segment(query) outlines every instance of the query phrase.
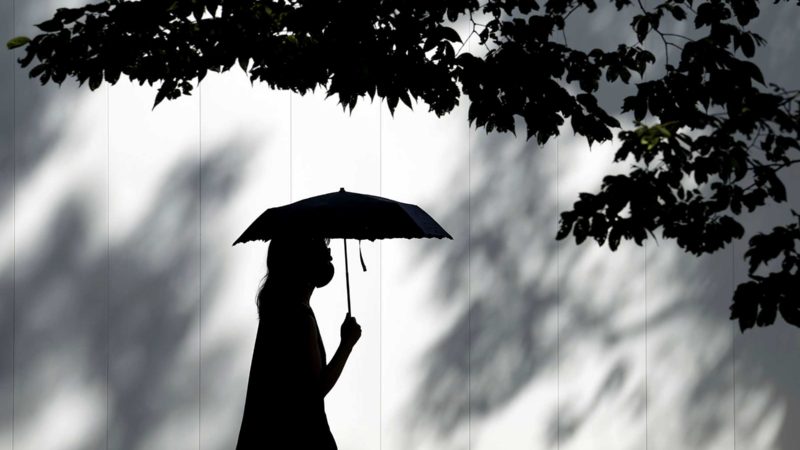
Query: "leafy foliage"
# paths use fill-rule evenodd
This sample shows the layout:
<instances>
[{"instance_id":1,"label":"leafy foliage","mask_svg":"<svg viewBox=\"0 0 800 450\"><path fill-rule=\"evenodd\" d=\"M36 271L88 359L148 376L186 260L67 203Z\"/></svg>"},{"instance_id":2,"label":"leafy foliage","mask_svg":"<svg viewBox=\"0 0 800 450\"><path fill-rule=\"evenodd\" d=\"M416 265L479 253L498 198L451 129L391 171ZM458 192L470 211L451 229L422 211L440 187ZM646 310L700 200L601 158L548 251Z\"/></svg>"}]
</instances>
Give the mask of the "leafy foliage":
<instances>
[{"instance_id":1,"label":"leafy foliage","mask_svg":"<svg viewBox=\"0 0 800 450\"><path fill-rule=\"evenodd\" d=\"M750 247L745 256L749 263L750 281L740 284L735 291L733 304L731 308L731 319L739 319L742 331L755 325L762 326L772 325L778 312L787 323L800 327L800 302L797 301L800 284L800 257L795 244L800 240L800 214L791 211L797 222L784 226L775 227L770 233L755 235L750 241ZM763 263L765 265L782 256L778 271L769 273L765 276L755 274Z\"/></svg>"},{"instance_id":2,"label":"leafy foliage","mask_svg":"<svg viewBox=\"0 0 800 450\"><path fill-rule=\"evenodd\" d=\"M488 131L515 132L515 118L524 120L527 138L545 143L566 123L590 143L610 141L616 132L620 142L614 161L634 163L628 174L606 176L598 193L582 193L571 209L562 213L558 240L572 235L579 244L589 237L616 250L623 238L640 244L657 230L688 252L699 255L716 251L746 232L736 216L755 211L768 201L785 202L788 195L777 173L798 162L800 130L798 92L768 83L757 65L749 61L766 41L747 27L761 13L759 0L654 0L608 0L620 12L632 12L631 39L611 49L582 50L568 46L564 33L571 15L580 9L591 14L598 8L596 0L388 0L365 2L346 0L107 0L81 8L59 8L51 19L37 25L42 33L31 39L17 36L6 46L27 49L19 63L44 84L73 78L95 90L105 81L114 85L123 74L143 85L160 83L154 105L189 94L209 71L224 72L237 65L254 81L265 81L270 87L304 93L320 87L350 110L365 96L384 98L392 113L400 102L410 107L419 100L440 116L453 110L462 94L469 98L469 122ZM750 240L751 281L738 286L731 310L743 329L772 323L778 309L787 322L798 326L797 223ZM599 87L612 84L631 86L620 112L610 112L596 100ZM466 17L473 28L467 39L475 39L485 52L472 54L449 24ZM755 274L756 266L783 254L783 271L761 277ZM692 30L692 37L662 31L683 22ZM663 43L663 57L645 49L647 39ZM625 129L614 114L634 118L635 128ZM679 61L669 61L670 51L679 53Z\"/></svg>"}]
</instances>

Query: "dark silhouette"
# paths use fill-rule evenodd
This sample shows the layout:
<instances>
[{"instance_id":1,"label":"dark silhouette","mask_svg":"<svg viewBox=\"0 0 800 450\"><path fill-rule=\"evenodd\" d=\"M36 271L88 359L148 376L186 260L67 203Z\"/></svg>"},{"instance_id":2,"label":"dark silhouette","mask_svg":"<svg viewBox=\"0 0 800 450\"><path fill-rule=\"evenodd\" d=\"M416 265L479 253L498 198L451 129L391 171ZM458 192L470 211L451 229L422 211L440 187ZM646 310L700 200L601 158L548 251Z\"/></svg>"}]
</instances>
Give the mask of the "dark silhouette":
<instances>
[{"instance_id":1,"label":"dark silhouette","mask_svg":"<svg viewBox=\"0 0 800 450\"><path fill-rule=\"evenodd\" d=\"M293 448L326 450L338 448L329 427L324 407L324 397L336 383L355 344L361 336L361 327L348 313L341 327L341 343L329 364L310 302L314 289L327 285L335 273L326 239L304 239L272 239L267 258L267 273L257 297L257 304L260 319L253 356L242 422L237 446L237 450L270 448L281 449Z\"/></svg>"}]
</instances>

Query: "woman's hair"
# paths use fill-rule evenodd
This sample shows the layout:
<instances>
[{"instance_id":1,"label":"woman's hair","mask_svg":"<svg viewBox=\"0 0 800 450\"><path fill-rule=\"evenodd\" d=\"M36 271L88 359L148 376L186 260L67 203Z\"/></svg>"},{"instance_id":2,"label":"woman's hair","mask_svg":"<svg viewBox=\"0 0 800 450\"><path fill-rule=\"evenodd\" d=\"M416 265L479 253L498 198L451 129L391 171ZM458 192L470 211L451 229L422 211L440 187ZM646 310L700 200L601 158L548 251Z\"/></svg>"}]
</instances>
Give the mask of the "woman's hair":
<instances>
[{"instance_id":1,"label":"woman's hair","mask_svg":"<svg viewBox=\"0 0 800 450\"><path fill-rule=\"evenodd\" d=\"M321 238L308 238L304 239L294 238L276 238L271 240L266 260L266 266L267 272L261 281L256 300L259 317L261 317L262 309L266 307L270 298L274 299L282 297L281 292L302 269L311 248L320 244ZM329 239L324 239L326 246Z\"/></svg>"}]
</instances>

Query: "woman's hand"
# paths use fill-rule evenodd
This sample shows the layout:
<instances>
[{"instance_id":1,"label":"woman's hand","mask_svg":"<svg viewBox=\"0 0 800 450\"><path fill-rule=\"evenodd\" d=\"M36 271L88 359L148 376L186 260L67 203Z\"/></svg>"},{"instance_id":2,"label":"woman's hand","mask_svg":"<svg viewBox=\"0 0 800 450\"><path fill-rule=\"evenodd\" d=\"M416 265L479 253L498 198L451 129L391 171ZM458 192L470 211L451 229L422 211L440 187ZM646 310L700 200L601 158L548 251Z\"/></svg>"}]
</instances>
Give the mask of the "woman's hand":
<instances>
[{"instance_id":1,"label":"woman's hand","mask_svg":"<svg viewBox=\"0 0 800 450\"><path fill-rule=\"evenodd\" d=\"M341 326L340 332L341 340L341 345L351 350L360 338L362 333L361 326L357 323L355 318L348 313L345 318Z\"/></svg>"}]
</instances>

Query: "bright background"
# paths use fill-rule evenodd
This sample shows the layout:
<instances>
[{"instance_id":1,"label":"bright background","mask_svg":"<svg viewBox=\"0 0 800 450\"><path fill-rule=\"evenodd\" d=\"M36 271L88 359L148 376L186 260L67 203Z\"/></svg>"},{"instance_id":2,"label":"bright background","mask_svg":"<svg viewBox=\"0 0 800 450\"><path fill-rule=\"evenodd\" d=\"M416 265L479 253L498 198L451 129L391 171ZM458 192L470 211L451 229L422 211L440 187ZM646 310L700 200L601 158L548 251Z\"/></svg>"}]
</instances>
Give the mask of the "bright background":
<instances>
[{"instance_id":1,"label":"bright background","mask_svg":"<svg viewBox=\"0 0 800 450\"><path fill-rule=\"evenodd\" d=\"M614 144L589 147L568 130L542 148L522 138L469 129L465 102L445 118L400 106L393 116L378 102L362 101L350 115L320 93L303 97L252 85L239 69L206 78L197 94L151 108L156 90L123 82L91 92L69 83L41 87L13 62L21 53L5 52L2 59L0 133L0 449L232 449L238 433L257 323L254 297L265 268L266 244L230 245L264 208L339 189L381 195L422 206L456 239L364 242L361 249L369 271L359 269L357 243L350 247L353 311L365 330L338 384L325 400L330 423L341 449L795 449L800 439L800 332L782 323L743 334L727 319L732 290L747 274L742 256L748 237L710 256L696 258L660 239L639 247L627 242L615 253L590 243L555 242L558 212L568 208L581 191L595 190L611 166ZM800 51L795 44L800 24L796 6L773 8L766 1L757 28L771 45L757 57L768 78L793 87ZM338 276L312 299L329 356L334 353L346 308L341 240L331 242ZM67 0L1 1L0 38L36 33L30 25L47 19L57 7L77 5ZM625 30L611 22L613 10L602 9L582 26L569 30L575 42L614 43ZM752 233L789 220L781 206L744 219ZM798 193L797 177L785 178L790 193Z\"/></svg>"}]
</instances>

